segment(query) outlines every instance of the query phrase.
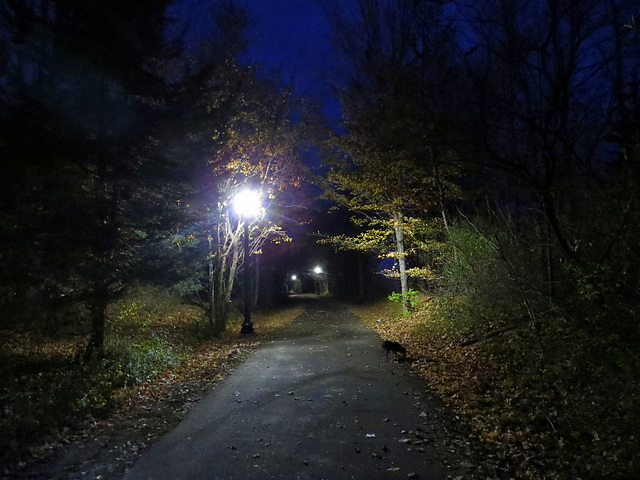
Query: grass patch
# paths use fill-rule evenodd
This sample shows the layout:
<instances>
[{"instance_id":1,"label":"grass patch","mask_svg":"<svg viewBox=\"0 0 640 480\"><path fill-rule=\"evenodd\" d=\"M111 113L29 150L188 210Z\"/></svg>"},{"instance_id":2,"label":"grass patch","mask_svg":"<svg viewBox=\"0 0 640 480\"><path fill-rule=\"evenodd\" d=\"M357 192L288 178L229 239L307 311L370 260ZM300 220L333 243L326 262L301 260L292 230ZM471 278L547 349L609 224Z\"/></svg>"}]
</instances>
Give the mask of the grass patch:
<instances>
[{"instance_id":1,"label":"grass patch","mask_svg":"<svg viewBox=\"0 0 640 480\"><path fill-rule=\"evenodd\" d=\"M179 299L151 289L144 288L110 306L105 355L86 362L79 361L87 340L86 334L49 335L31 330L5 330L0 333L2 337L0 365L0 452L0 463L28 460L37 455L39 444L59 442L67 435L108 414L114 400L121 402L146 396L160 398L168 392L172 383L196 376L208 375L215 379L224 377L224 368L218 368L227 358L252 349L300 314L301 308L253 312L257 332L256 336L239 338L242 315L233 314L228 323L228 331L218 338L211 337L199 309L179 303Z\"/></svg>"}]
</instances>

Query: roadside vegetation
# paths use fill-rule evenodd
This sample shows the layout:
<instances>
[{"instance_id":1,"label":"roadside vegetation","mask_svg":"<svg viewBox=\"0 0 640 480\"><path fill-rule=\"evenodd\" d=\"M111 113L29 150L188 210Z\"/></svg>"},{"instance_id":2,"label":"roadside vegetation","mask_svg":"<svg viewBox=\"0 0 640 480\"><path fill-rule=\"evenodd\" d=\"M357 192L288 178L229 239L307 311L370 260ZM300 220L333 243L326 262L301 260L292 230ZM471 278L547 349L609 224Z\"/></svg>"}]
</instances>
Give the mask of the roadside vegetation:
<instances>
[{"instance_id":1,"label":"roadside vegetation","mask_svg":"<svg viewBox=\"0 0 640 480\"><path fill-rule=\"evenodd\" d=\"M322 242L369 257L371 271L384 274L395 284L389 302L356 308L356 312L379 330L382 337L404 344L414 367L465 421L499 472L485 472L476 478L567 479L638 479L640 416L640 321L640 256L638 252L640 206L640 91L637 80L640 33L633 10L638 2L570 0L566 2L498 0L479 1L460 8L452 15L466 27L456 35L432 2L362 2L359 16L336 9L330 19L337 48L355 73L341 97L344 114L343 129L325 142L326 195L351 216L352 229L328 233ZM468 49L460 48L459 35L474 39ZM591 47L595 42L602 46L597 56Z\"/></svg>"},{"instance_id":2,"label":"roadside vegetation","mask_svg":"<svg viewBox=\"0 0 640 480\"><path fill-rule=\"evenodd\" d=\"M540 274L536 256L501 237L498 249L498 237L490 238L469 224L454 226L449 238L456 247L443 262L439 276L426 288L409 290L408 309L403 308L399 293L391 294L387 299L361 303L352 307L354 312L377 330L382 338L400 342L407 350L407 359L414 368L469 427L471 437L486 454L488 468L477 478L502 478L498 472L511 478L532 479L634 479L640 467L640 409L640 355L634 345L637 333L631 316L612 318L612 310L632 309L635 301L631 294L606 307L594 300L624 287L611 285L604 276L597 282L576 272L573 283L565 276L563 299L552 299L533 287L533 279Z\"/></svg>"},{"instance_id":3,"label":"roadside vegetation","mask_svg":"<svg viewBox=\"0 0 640 480\"><path fill-rule=\"evenodd\" d=\"M0 402L3 408L0 418L0 465L16 467L47 456L55 448L66 443L80 432L98 424L105 424L116 409L149 396L156 398L167 396L172 387L190 379L208 377L208 383L214 382L226 375L230 359L243 357L276 330L294 319L302 310L294 307L275 312L259 311L252 316L259 334L249 337L239 337L242 315L232 311L227 332L213 337L200 308L185 304L165 290L142 287L108 307L108 326L104 354L89 361L82 361L87 336L70 325L49 332L25 328L3 329L0 336ZM182 391L180 400L187 400L191 393Z\"/></svg>"}]
</instances>

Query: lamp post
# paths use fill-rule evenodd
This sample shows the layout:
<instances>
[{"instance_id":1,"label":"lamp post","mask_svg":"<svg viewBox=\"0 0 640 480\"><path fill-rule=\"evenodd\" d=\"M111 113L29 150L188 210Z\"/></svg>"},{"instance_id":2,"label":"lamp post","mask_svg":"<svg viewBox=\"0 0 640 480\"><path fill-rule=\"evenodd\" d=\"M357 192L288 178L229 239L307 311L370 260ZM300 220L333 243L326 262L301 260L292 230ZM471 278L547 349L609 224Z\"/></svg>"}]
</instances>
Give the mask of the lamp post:
<instances>
[{"instance_id":1,"label":"lamp post","mask_svg":"<svg viewBox=\"0 0 640 480\"><path fill-rule=\"evenodd\" d=\"M316 276L317 280L317 294L322 295L328 293L328 288L327 275L321 266L317 266L313 268L313 272Z\"/></svg>"},{"instance_id":2,"label":"lamp post","mask_svg":"<svg viewBox=\"0 0 640 480\"><path fill-rule=\"evenodd\" d=\"M243 301L244 305L244 319L240 334L254 334L253 324L251 320L251 294L250 281L251 283L249 240L249 219L258 215L261 208L260 197L258 192L248 189L238 192L235 196L233 202L234 208L244 223L243 245L245 258L244 273L244 297Z\"/></svg>"}]
</instances>

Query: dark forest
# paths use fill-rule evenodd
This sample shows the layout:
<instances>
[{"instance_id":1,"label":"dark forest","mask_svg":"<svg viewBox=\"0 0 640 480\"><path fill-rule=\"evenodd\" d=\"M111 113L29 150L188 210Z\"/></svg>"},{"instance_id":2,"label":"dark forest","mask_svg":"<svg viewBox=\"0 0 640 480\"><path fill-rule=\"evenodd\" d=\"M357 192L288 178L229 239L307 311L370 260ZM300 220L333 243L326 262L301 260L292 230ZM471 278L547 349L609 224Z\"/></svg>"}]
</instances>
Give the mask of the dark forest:
<instances>
[{"instance_id":1,"label":"dark forest","mask_svg":"<svg viewBox=\"0 0 640 480\"><path fill-rule=\"evenodd\" d=\"M507 474L476 478L631 478L639 472L640 391L640 107L640 5L635 0L317 1L337 59L335 70L321 81L340 106L340 125L327 121L323 98L298 91L294 79L268 73L242 56L251 48L251 16L241 1L210 0L206 31L193 32L172 15L173 1L4 0L0 5L0 459L8 474L44 457L37 445L52 444L112 410L116 398L198 360L203 348L234 351L246 300L265 327L290 314L290 293L319 294L351 305L366 322L387 318L381 334L402 339L417 370L466 422L471 435ZM235 211L236 194L249 189L258 193L261 204L252 215Z\"/></svg>"}]
</instances>

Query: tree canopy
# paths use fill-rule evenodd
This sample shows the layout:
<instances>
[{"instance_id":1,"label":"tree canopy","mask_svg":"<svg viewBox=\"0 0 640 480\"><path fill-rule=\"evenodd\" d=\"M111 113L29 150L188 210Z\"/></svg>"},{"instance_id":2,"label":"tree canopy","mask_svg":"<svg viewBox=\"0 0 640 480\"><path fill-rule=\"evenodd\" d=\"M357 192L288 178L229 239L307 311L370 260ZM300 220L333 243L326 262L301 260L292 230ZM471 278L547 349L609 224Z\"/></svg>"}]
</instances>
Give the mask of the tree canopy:
<instances>
[{"instance_id":1,"label":"tree canopy","mask_svg":"<svg viewBox=\"0 0 640 480\"><path fill-rule=\"evenodd\" d=\"M61 1L5 3L0 13L7 52L0 84L2 91L2 176L3 300L16 314L29 315L25 306L47 311L52 325L70 315L88 315L92 326L87 355L103 347L107 306L135 282L152 280L170 286L192 282L189 292L201 294L200 282L222 291L216 330L223 330L234 277L243 259L237 245L240 227L229 213L230 198L243 184L260 188L266 201L276 205L279 192L299 184L303 173L296 160L296 144L301 138L289 119L298 108L290 94L272 82L257 79L254 66L240 64L237 57L247 45L242 33L248 24L246 13L230 1L215 2L207 42L191 46L167 35L169 1L146 2L142 5L116 1L95 3ZM253 252L257 254L264 239L279 231L278 221L260 217L252 227ZM211 258L218 259L219 281L209 283L207 269Z\"/></svg>"},{"instance_id":2,"label":"tree canopy","mask_svg":"<svg viewBox=\"0 0 640 480\"><path fill-rule=\"evenodd\" d=\"M0 296L1 328L80 333L85 345L74 366L106 353L114 305L135 286L152 284L178 293L181 302L199 306L208 334L223 335L243 286L254 300L287 295L287 260L308 263L318 258L315 239L329 246L336 272L322 271L323 290L332 290L337 279L350 286L357 274L360 294L374 293L373 273L390 276L406 309L397 318L427 318L460 348L496 339L485 354L524 384L544 371L545 395L559 399L554 408L578 391L596 407L629 413L628 405L606 396L604 389L621 389L630 405L640 397L637 387L640 289L640 37L635 0L482 0L471 2L416 0L353 0L320 2L338 56L331 87L343 114L339 125L327 126L320 105L246 59L252 20L239 1L213 0L199 11L208 15L195 32L181 15L198 2L102 0L5 0L0 6ZM256 217L241 217L232 210L234 194L249 187L259 193L262 205ZM291 247L291 227L308 230L322 222L325 227ZM252 283L237 276L256 260ZM635 440L633 421L620 427ZM416 313L416 295L429 304ZM352 259L337 250L358 251ZM246 258L241 240L249 243Z\"/></svg>"}]
</instances>

